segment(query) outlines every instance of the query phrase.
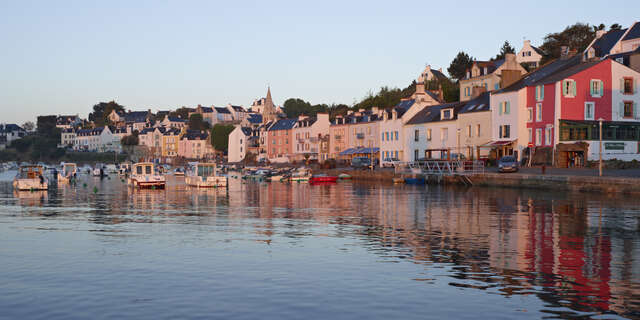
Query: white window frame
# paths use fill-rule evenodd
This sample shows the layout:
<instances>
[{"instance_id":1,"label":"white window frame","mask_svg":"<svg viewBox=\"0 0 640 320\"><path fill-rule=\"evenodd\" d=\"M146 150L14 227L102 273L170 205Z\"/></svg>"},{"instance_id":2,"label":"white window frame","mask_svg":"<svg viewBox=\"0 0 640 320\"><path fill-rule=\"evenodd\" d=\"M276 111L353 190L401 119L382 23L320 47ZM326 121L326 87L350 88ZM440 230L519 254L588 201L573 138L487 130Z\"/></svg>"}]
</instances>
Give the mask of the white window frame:
<instances>
[{"instance_id":1,"label":"white window frame","mask_svg":"<svg viewBox=\"0 0 640 320\"><path fill-rule=\"evenodd\" d=\"M573 91L571 88L572 86L570 85L569 89L565 95L564 88L565 83L573 83L573 88L574 87L576 88L576 92L577 94L577 84L575 80L571 79L566 79L561 82L562 86L562 88L561 88L563 96L567 98L575 98L575 94L571 91Z\"/></svg>"},{"instance_id":2,"label":"white window frame","mask_svg":"<svg viewBox=\"0 0 640 320\"><path fill-rule=\"evenodd\" d=\"M544 139L545 141L545 145L550 146L552 143L551 139L552 137L552 128L550 127L546 127L545 130L545 135Z\"/></svg>"},{"instance_id":3,"label":"white window frame","mask_svg":"<svg viewBox=\"0 0 640 320\"><path fill-rule=\"evenodd\" d=\"M595 118L595 102L586 101L584 107L584 119L587 120L594 120ZM591 106L591 115L589 118L587 115L587 110L588 106Z\"/></svg>"},{"instance_id":4,"label":"white window frame","mask_svg":"<svg viewBox=\"0 0 640 320\"><path fill-rule=\"evenodd\" d=\"M480 137L481 133L481 126L482 125L478 124L476 126L476 136L479 137Z\"/></svg>"},{"instance_id":5,"label":"white window frame","mask_svg":"<svg viewBox=\"0 0 640 320\"><path fill-rule=\"evenodd\" d=\"M536 106L536 110L535 114L536 122L541 122L542 120L542 103L537 103Z\"/></svg>"},{"instance_id":6,"label":"white window frame","mask_svg":"<svg viewBox=\"0 0 640 320\"><path fill-rule=\"evenodd\" d=\"M426 136L427 141L431 141L432 136L432 132L431 129L427 129Z\"/></svg>"},{"instance_id":7,"label":"white window frame","mask_svg":"<svg viewBox=\"0 0 640 320\"><path fill-rule=\"evenodd\" d=\"M467 127L467 135L468 137L472 137L472 127L473 126L469 125Z\"/></svg>"},{"instance_id":8,"label":"white window frame","mask_svg":"<svg viewBox=\"0 0 640 320\"><path fill-rule=\"evenodd\" d=\"M528 136L528 143L532 143L533 141L533 129L531 128L527 128Z\"/></svg>"},{"instance_id":9,"label":"white window frame","mask_svg":"<svg viewBox=\"0 0 640 320\"><path fill-rule=\"evenodd\" d=\"M540 146L542 143L542 128L537 128L535 131L535 144L536 146Z\"/></svg>"},{"instance_id":10,"label":"white window frame","mask_svg":"<svg viewBox=\"0 0 640 320\"><path fill-rule=\"evenodd\" d=\"M527 122L529 123L533 122L533 109L534 108L530 107L528 108L527 109L528 112L527 117Z\"/></svg>"},{"instance_id":11,"label":"white window frame","mask_svg":"<svg viewBox=\"0 0 640 320\"><path fill-rule=\"evenodd\" d=\"M593 84L596 83L598 84L598 89L595 94L590 94L592 96L590 97L600 98L603 96L599 93L602 91L603 91L603 81L602 81L598 79L591 79L589 83L590 87L590 93L592 92L593 92Z\"/></svg>"}]
</instances>

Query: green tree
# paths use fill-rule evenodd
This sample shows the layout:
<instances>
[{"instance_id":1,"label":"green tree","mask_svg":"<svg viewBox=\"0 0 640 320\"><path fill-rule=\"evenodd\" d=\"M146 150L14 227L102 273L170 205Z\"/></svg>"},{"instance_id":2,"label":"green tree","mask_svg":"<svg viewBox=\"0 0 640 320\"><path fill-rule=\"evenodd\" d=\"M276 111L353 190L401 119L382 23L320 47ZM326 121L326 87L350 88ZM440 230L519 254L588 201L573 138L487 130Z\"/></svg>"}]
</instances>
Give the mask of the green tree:
<instances>
[{"instance_id":1,"label":"green tree","mask_svg":"<svg viewBox=\"0 0 640 320\"><path fill-rule=\"evenodd\" d=\"M229 134L236 128L232 125L215 124L211 130L211 143L215 150L219 151L228 152L228 138Z\"/></svg>"},{"instance_id":2,"label":"green tree","mask_svg":"<svg viewBox=\"0 0 640 320\"><path fill-rule=\"evenodd\" d=\"M606 28L606 26L605 25L601 23L600 25L596 26L594 24L593 28L594 32L597 31L601 30L605 30Z\"/></svg>"},{"instance_id":3,"label":"green tree","mask_svg":"<svg viewBox=\"0 0 640 320\"><path fill-rule=\"evenodd\" d=\"M188 122L188 126L190 130L196 130L198 131L207 130L210 128L209 123L205 122L203 119L202 115L200 114L195 113L190 116Z\"/></svg>"},{"instance_id":4,"label":"green tree","mask_svg":"<svg viewBox=\"0 0 640 320\"><path fill-rule=\"evenodd\" d=\"M131 134L133 135L128 135L123 137L121 140L121 144L124 146L134 146L139 144L139 139L138 135Z\"/></svg>"},{"instance_id":5,"label":"green tree","mask_svg":"<svg viewBox=\"0 0 640 320\"><path fill-rule=\"evenodd\" d=\"M293 118L297 117L301 115L314 116L320 112L328 112L329 106L325 104L321 104L311 105L310 103L299 98L290 98L285 101L283 105L283 110L288 118Z\"/></svg>"},{"instance_id":6,"label":"green tree","mask_svg":"<svg viewBox=\"0 0 640 320\"><path fill-rule=\"evenodd\" d=\"M94 122L95 126L98 127L104 126L108 124L107 118L110 113L114 110L118 112L124 112L125 107L120 105L114 101L108 102L101 102L93 106L93 112L90 113L88 117L89 120Z\"/></svg>"},{"instance_id":7,"label":"green tree","mask_svg":"<svg viewBox=\"0 0 640 320\"><path fill-rule=\"evenodd\" d=\"M56 126L57 118L54 114L49 116L37 116L37 132L38 136L43 137L47 137L56 138L56 136L59 141L60 135L60 130Z\"/></svg>"},{"instance_id":8,"label":"green tree","mask_svg":"<svg viewBox=\"0 0 640 320\"><path fill-rule=\"evenodd\" d=\"M189 108L183 106L183 107L177 109L169 114L172 117L178 117L182 119L189 119L189 112L190 112Z\"/></svg>"},{"instance_id":9,"label":"green tree","mask_svg":"<svg viewBox=\"0 0 640 320\"><path fill-rule=\"evenodd\" d=\"M515 52L516 52L514 47L512 47L508 41L505 41L501 48L500 47L500 51L493 60L500 60L505 58L506 54L511 53L515 54Z\"/></svg>"},{"instance_id":10,"label":"green tree","mask_svg":"<svg viewBox=\"0 0 640 320\"><path fill-rule=\"evenodd\" d=\"M28 121L24 123L23 122L22 127L23 129L29 132L33 131L35 129L35 125L32 121Z\"/></svg>"},{"instance_id":11,"label":"green tree","mask_svg":"<svg viewBox=\"0 0 640 320\"><path fill-rule=\"evenodd\" d=\"M473 65L474 58L470 56L461 50L452 61L447 71L454 79L458 80L463 79L466 75L466 71Z\"/></svg>"},{"instance_id":12,"label":"green tree","mask_svg":"<svg viewBox=\"0 0 640 320\"><path fill-rule=\"evenodd\" d=\"M541 59L541 65L549 61L560 57L561 53L561 47L566 46L579 52L583 51L595 37L595 32L593 27L588 24L580 23L575 24L567 27L561 32L546 34L543 44L539 47L547 54Z\"/></svg>"},{"instance_id":13,"label":"green tree","mask_svg":"<svg viewBox=\"0 0 640 320\"><path fill-rule=\"evenodd\" d=\"M610 31L615 30L621 30L622 28L621 24L615 23L610 26Z\"/></svg>"}]
</instances>

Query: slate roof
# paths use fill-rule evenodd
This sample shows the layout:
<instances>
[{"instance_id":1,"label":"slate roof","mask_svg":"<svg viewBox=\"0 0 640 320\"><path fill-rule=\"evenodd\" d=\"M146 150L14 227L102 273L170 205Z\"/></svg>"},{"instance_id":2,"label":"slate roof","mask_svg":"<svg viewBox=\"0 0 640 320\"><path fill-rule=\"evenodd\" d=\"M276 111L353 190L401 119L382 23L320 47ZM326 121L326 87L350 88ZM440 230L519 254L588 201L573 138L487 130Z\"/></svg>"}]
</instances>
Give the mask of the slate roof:
<instances>
[{"instance_id":1,"label":"slate roof","mask_svg":"<svg viewBox=\"0 0 640 320\"><path fill-rule=\"evenodd\" d=\"M187 122L186 120L176 117L169 116L168 119L171 122Z\"/></svg>"},{"instance_id":2,"label":"slate roof","mask_svg":"<svg viewBox=\"0 0 640 320\"><path fill-rule=\"evenodd\" d=\"M90 136L99 135L103 132L105 127L96 127L98 128L88 129L82 129L77 131L77 135L80 136Z\"/></svg>"},{"instance_id":3,"label":"slate roof","mask_svg":"<svg viewBox=\"0 0 640 320\"><path fill-rule=\"evenodd\" d=\"M508 87L493 91L493 94L497 94L516 91L528 86L532 85L545 78L555 73L570 67L581 63L581 57L577 55L567 59L556 59L538 68L531 72L526 74L519 80Z\"/></svg>"},{"instance_id":4,"label":"slate roof","mask_svg":"<svg viewBox=\"0 0 640 320\"><path fill-rule=\"evenodd\" d=\"M446 75L445 75L441 72L440 71L435 69L431 69L431 71L435 77L441 79L445 79L447 78Z\"/></svg>"},{"instance_id":5,"label":"slate roof","mask_svg":"<svg viewBox=\"0 0 640 320\"><path fill-rule=\"evenodd\" d=\"M598 64L602 62L602 60L587 62L572 66L554 73L532 84L535 84L533 85L554 83L558 81L562 80L573 75L589 68Z\"/></svg>"},{"instance_id":6,"label":"slate roof","mask_svg":"<svg viewBox=\"0 0 640 320\"><path fill-rule=\"evenodd\" d=\"M231 113L227 108L219 107L215 107L216 112L224 114L231 114Z\"/></svg>"},{"instance_id":7,"label":"slate roof","mask_svg":"<svg viewBox=\"0 0 640 320\"><path fill-rule=\"evenodd\" d=\"M249 114L247 119L250 123L255 124L261 124L263 119L261 114Z\"/></svg>"},{"instance_id":8,"label":"slate roof","mask_svg":"<svg viewBox=\"0 0 640 320\"><path fill-rule=\"evenodd\" d=\"M213 108L209 107L200 106L201 109L203 113L211 113L213 112Z\"/></svg>"},{"instance_id":9,"label":"slate roof","mask_svg":"<svg viewBox=\"0 0 640 320\"><path fill-rule=\"evenodd\" d=\"M181 140L207 140L208 136L209 135L205 132L195 131L188 130L186 134L181 137Z\"/></svg>"},{"instance_id":10,"label":"slate roof","mask_svg":"<svg viewBox=\"0 0 640 320\"><path fill-rule=\"evenodd\" d=\"M152 132L156 129L154 128L143 128L145 129L141 129L143 130L138 133L141 134L143 135L146 134L150 132Z\"/></svg>"},{"instance_id":11,"label":"slate roof","mask_svg":"<svg viewBox=\"0 0 640 320\"><path fill-rule=\"evenodd\" d=\"M181 130L177 128L170 128L164 131L166 132L163 132L163 135L168 135L166 136L173 135L179 135L181 132Z\"/></svg>"},{"instance_id":12,"label":"slate roof","mask_svg":"<svg viewBox=\"0 0 640 320\"><path fill-rule=\"evenodd\" d=\"M541 49L537 47L530 45L530 46L534 51L540 55L544 56L545 55L547 54Z\"/></svg>"},{"instance_id":13,"label":"slate roof","mask_svg":"<svg viewBox=\"0 0 640 320\"><path fill-rule=\"evenodd\" d=\"M16 124L5 124L4 126L0 125L0 130L3 130L3 132L10 132L21 131L25 131L25 130Z\"/></svg>"},{"instance_id":14,"label":"slate roof","mask_svg":"<svg viewBox=\"0 0 640 320\"><path fill-rule=\"evenodd\" d=\"M484 92L477 97L471 100L467 101L465 105L462 107L458 113L469 113L485 111L490 111L490 92Z\"/></svg>"},{"instance_id":15,"label":"slate roof","mask_svg":"<svg viewBox=\"0 0 640 320\"><path fill-rule=\"evenodd\" d=\"M146 122L147 121L148 111L136 111L132 112L129 112L125 114L124 113L125 122L136 123L142 122Z\"/></svg>"},{"instance_id":16,"label":"slate roof","mask_svg":"<svg viewBox=\"0 0 640 320\"><path fill-rule=\"evenodd\" d=\"M239 112L243 112L245 111L243 107L239 106L237 106L231 105L231 107L234 111Z\"/></svg>"},{"instance_id":17,"label":"slate roof","mask_svg":"<svg viewBox=\"0 0 640 320\"><path fill-rule=\"evenodd\" d=\"M630 40L638 38L640 38L640 22L636 22L631 28L631 29L627 34L622 40L624 41L626 40Z\"/></svg>"},{"instance_id":18,"label":"slate roof","mask_svg":"<svg viewBox=\"0 0 640 320\"><path fill-rule=\"evenodd\" d=\"M251 136L252 134L252 129L248 127L241 127L241 130L245 136Z\"/></svg>"},{"instance_id":19,"label":"slate roof","mask_svg":"<svg viewBox=\"0 0 640 320\"><path fill-rule=\"evenodd\" d=\"M391 109L384 110L388 113L389 119L391 116L391 111L394 110L396 111L397 115L398 118L402 117L402 115L414 105L415 101L414 99L409 99L411 100L404 100L399 103Z\"/></svg>"},{"instance_id":20,"label":"slate roof","mask_svg":"<svg viewBox=\"0 0 640 320\"><path fill-rule=\"evenodd\" d=\"M428 90L425 90L425 91L427 94L428 95L436 101L441 101L438 95Z\"/></svg>"},{"instance_id":21,"label":"slate roof","mask_svg":"<svg viewBox=\"0 0 640 320\"><path fill-rule=\"evenodd\" d=\"M595 40L591 47L595 49L595 55L598 57L602 57L608 54L613 47L624 34L628 29L622 29L620 30L613 30L606 33L599 38Z\"/></svg>"},{"instance_id":22,"label":"slate roof","mask_svg":"<svg viewBox=\"0 0 640 320\"><path fill-rule=\"evenodd\" d=\"M412 118L406 124L418 124L432 122L436 122L441 121L441 109L454 108L454 114L452 119L447 119L447 121L453 120L457 120L457 115L460 110L467 102L452 102L454 103L449 103L438 105L425 107L424 109L420 111Z\"/></svg>"},{"instance_id":23,"label":"slate roof","mask_svg":"<svg viewBox=\"0 0 640 320\"><path fill-rule=\"evenodd\" d=\"M268 131L288 130L293 128L297 122L297 119L282 119L277 121L274 125L269 128Z\"/></svg>"}]
</instances>

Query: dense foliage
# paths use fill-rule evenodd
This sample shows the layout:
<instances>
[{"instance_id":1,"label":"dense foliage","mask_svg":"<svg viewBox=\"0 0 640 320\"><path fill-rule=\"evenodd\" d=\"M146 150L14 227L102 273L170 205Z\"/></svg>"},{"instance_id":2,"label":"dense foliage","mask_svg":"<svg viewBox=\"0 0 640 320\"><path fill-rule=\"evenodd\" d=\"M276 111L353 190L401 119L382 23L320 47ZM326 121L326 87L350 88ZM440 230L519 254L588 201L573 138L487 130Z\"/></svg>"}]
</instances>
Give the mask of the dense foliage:
<instances>
[{"instance_id":1,"label":"dense foliage","mask_svg":"<svg viewBox=\"0 0 640 320\"><path fill-rule=\"evenodd\" d=\"M510 53L515 54L516 52L514 47L507 41L505 41L501 48L499 52L493 60L500 60L505 58L506 54Z\"/></svg>"},{"instance_id":2,"label":"dense foliage","mask_svg":"<svg viewBox=\"0 0 640 320\"><path fill-rule=\"evenodd\" d=\"M283 105L283 110L288 118L294 118L303 115L314 116L318 113L324 112L328 112L330 107L326 104L321 104L311 105L310 103L299 98L290 98L285 101Z\"/></svg>"},{"instance_id":3,"label":"dense foliage","mask_svg":"<svg viewBox=\"0 0 640 320\"><path fill-rule=\"evenodd\" d=\"M211 143L215 150L220 151L227 152L228 148L228 140L229 134L236 128L232 125L215 124L211 130Z\"/></svg>"},{"instance_id":4,"label":"dense foliage","mask_svg":"<svg viewBox=\"0 0 640 320\"><path fill-rule=\"evenodd\" d=\"M452 61L450 65L447 70L451 77L457 80L463 79L465 77L467 69L471 67L475 59L463 51L460 51Z\"/></svg>"},{"instance_id":5,"label":"dense foliage","mask_svg":"<svg viewBox=\"0 0 640 320\"><path fill-rule=\"evenodd\" d=\"M89 113L88 120L93 121L96 127L100 127L109 124L107 118L110 113L114 110L119 111L125 112L125 107L120 105L114 101L109 102L101 102L93 106L93 112Z\"/></svg>"},{"instance_id":6,"label":"dense foliage","mask_svg":"<svg viewBox=\"0 0 640 320\"><path fill-rule=\"evenodd\" d=\"M188 122L188 126L190 130L198 130L196 131L209 130L210 126L208 122L204 121L202 115L197 113L193 113L189 118Z\"/></svg>"}]
</instances>

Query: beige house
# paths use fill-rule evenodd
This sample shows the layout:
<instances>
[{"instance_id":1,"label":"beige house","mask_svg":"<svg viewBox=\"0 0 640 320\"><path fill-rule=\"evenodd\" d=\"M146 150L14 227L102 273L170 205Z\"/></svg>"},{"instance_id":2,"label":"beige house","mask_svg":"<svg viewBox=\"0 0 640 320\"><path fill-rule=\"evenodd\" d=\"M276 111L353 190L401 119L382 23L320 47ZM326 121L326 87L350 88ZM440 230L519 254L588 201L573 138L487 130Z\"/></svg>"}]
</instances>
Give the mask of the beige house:
<instances>
[{"instance_id":1,"label":"beige house","mask_svg":"<svg viewBox=\"0 0 640 320\"><path fill-rule=\"evenodd\" d=\"M516 54L516 59L518 63L528 65L530 70L537 68L544 54L544 52L540 49L531 45L530 40L524 40L523 46L521 50Z\"/></svg>"},{"instance_id":2,"label":"beige house","mask_svg":"<svg viewBox=\"0 0 640 320\"><path fill-rule=\"evenodd\" d=\"M487 146L491 141L492 137L491 125L492 123L492 116L490 108L490 93L483 93L479 96L469 101L462 107L458 113L457 128L460 149L455 153L461 153L468 159L475 159L488 157L491 148Z\"/></svg>"},{"instance_id":3,"label":"beige house","mask_svg":"<svg viewBox=\"0 0 640 320\"><path fill-rule=\"evenodd\" d=\"M504 59L493 61L475 61L472 66L467 72L465 78L460 80L460 101L466 101L471 100L473 96L477 96L480 92L493 91L505 87L521 78L526 71L516 59L516 54L506 54Z\"/></svg>"}]
</instances>

